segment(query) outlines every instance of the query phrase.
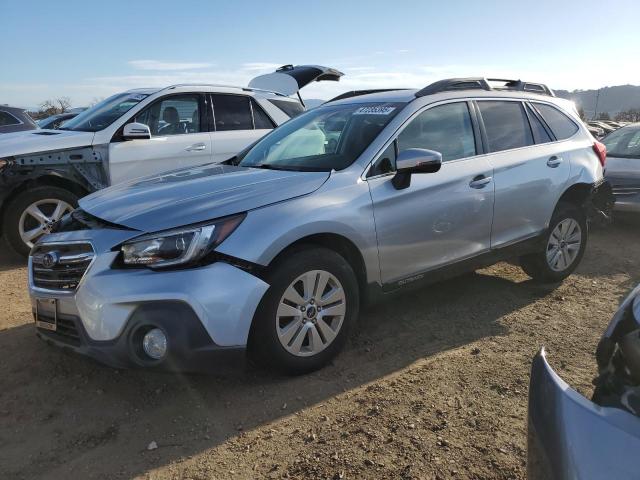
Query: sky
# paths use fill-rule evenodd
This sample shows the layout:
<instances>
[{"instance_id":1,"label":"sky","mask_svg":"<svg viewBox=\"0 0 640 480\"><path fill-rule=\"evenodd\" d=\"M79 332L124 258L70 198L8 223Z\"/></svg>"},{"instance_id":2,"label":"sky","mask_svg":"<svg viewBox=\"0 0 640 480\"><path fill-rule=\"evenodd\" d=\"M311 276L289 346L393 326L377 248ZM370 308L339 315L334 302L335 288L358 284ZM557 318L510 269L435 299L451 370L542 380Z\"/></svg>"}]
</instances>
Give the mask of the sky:
<instances>
[{"instance_id":1,"label":"sky","mask_svg":"<svg viewBox=\"0 0 640 480\"><path fill-rule=\"evenodd\" d=\"M285 64L317 64L337 68L346 74L339 82L312 83L301 92L304 98L328 99L347 90L377 88L410 87L419 88L441 78L465 76L516 78L545 83L556 89L585 89L624 84L640 84L640 30L637 25L640 14L640 0L564 0L528 2L500 1L355 0L291 1L280 0L180 1L0 0L0 13L4 40L0 46L0 103L32 108L51 98L70 97L73 106L83 106L123 90L139 87L160 87L178 83L219 83L244 86L253 77Z\"/></svg>"}]
</instances>

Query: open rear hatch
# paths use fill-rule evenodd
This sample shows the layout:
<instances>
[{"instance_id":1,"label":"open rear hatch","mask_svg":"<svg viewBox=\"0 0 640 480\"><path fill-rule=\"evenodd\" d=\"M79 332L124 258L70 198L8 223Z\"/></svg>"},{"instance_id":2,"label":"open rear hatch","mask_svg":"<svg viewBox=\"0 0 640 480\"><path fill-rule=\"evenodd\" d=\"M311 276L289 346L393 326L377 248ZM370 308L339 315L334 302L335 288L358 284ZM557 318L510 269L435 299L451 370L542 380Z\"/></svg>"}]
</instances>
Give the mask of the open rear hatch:
<instances>
[{"instance_id":1,"label":"open rear hatch","mask_svg":"<svg viewBox=\"0 0 640 480\"><path fill-rule=\"evenodd\" d=\"M252 79L249 83L249 88L261 89L289 96L296 94L300 97L299 90L314 81L338 81L344 74L336 69L314 65L284 65L272 73L261 75Z\"/></svg>"}]
</instances>

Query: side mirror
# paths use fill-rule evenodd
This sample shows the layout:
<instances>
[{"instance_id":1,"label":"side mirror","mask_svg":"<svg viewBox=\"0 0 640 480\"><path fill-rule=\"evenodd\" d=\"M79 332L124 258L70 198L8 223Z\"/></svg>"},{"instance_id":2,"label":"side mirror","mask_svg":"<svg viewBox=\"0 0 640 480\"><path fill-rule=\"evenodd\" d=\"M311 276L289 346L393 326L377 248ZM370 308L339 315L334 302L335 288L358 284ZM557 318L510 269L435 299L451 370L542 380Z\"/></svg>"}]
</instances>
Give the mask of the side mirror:
<instances>
[{"instance_id":1,"label":"side mirror","mask_svg":"<svg viewBox=\"0 0 640 480\"><path fill-rule=\"evenodd\" d=\"M151 139L151 134L150 129L148 125L134 122L134 123L125 124L123 132L123 137L125 140L144 139Z\"/></svg>"},{"instance_id":2,"label":"side mirror","mask_svg":"<svg viewBox=\"0 0 640 480\"><path fill-rule=\"evenodd\" d=\"M421 173L434 173L440 170L442 163L442 154L436 151L425 149L414 148L401 151L396 160L396 174L392 180L393 186L398 190L410 187L411 175Z\"/></svg>"}]
</instances>

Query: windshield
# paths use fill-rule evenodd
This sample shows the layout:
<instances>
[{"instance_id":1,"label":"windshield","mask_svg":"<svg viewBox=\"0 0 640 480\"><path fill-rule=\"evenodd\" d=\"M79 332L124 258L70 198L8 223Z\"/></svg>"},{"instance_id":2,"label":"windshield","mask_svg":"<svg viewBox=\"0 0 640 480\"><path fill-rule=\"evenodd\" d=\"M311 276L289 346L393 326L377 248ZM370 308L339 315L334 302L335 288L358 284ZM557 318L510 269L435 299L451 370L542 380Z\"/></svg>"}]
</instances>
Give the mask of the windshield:
<instances>
[{"instance_id":1,"label":"windshield","mask_svg":"<svg viewBox=\"0 0 640 480\"><path fill-rule=\"evenodd\" d=\"M147 94L133 93L121 93L108 98L81 113L74 118L67 121L61 129L78 131L95 132L106 128L137 104L148 96Z\"/></svg>"},{"instance_id":2,"label":"windshield","mask_svg":"<svg viewBox=\"0 0 640 480\"><path fill-rule=\"evenodd\" d=\"M602 141L607 148L607 155L612 157L631 158L640 158L640 125L635 125L633 126L623 127L613 132L604 138Z\"/></svg>"},{"instance_id":3,"label":"windshield","mask_svg":"<svg viewBox=\"0 0 640 480\"><path fill-rule=\"evenodd\" d=\"M268 168L285 170L322 171L341 170L351 165L398 112L404 104L394 103L359 103L321 107L307 112L285 123L259 141L255 146L239 156L239 165L246 167Z\"/></svg>"}]
</instances>

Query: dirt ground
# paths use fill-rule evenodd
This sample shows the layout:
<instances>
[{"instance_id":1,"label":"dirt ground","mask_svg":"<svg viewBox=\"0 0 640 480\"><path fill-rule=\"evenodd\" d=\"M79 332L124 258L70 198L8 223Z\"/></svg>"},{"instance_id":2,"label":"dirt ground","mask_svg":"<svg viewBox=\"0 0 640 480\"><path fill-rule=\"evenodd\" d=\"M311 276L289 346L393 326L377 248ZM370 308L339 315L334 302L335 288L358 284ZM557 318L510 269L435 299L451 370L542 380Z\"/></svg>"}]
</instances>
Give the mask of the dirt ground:
<instances>
[{"instance_id":1,"label":"dirt ground","mask_svg":"<svg viewBox=\"0 0 640 480\"><path fill-rule=\"evenodd\" d=\"M525 479L526 468L526 415L530 360L542 344L547 347L550 361L561 376L579 391L589 395L596 366L592 355L599 337L623 295L640 280L640 228L626 222L592 232L590 245L578 272L556 288L533 284L517 266L502 264L410 294L399 296L363 312L359 332L331 366L308 376L290 378L253 371L216 377L114 370L48 346L36 338L25 287L26 271L19 261L3 253L0 262L0 479L150 478L154 479L315 478Z\"/></svg>"}]
</instances>

